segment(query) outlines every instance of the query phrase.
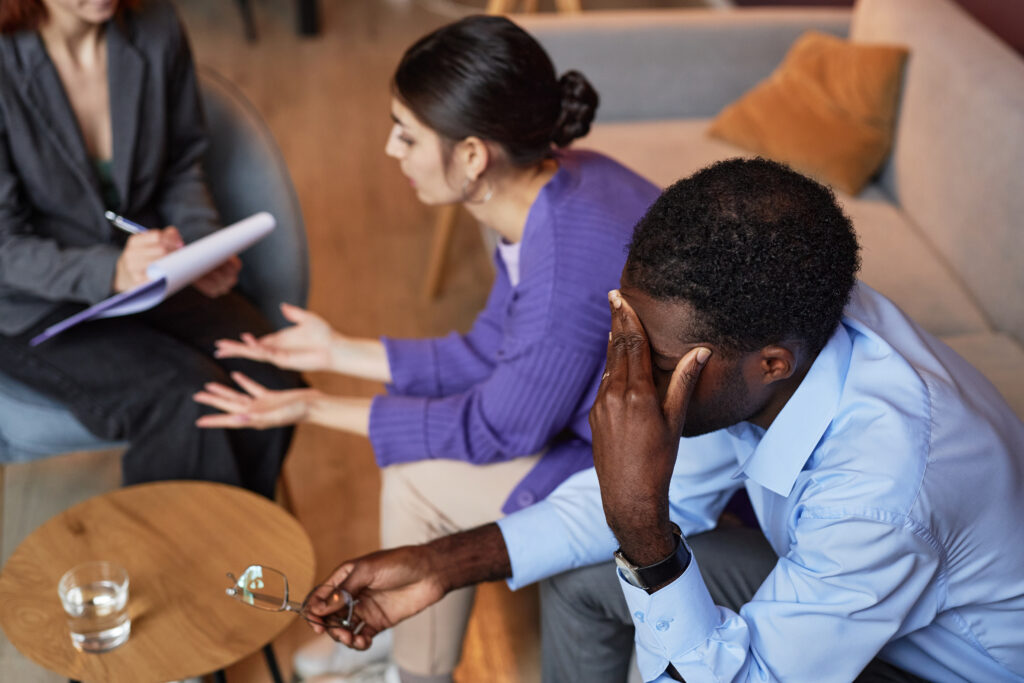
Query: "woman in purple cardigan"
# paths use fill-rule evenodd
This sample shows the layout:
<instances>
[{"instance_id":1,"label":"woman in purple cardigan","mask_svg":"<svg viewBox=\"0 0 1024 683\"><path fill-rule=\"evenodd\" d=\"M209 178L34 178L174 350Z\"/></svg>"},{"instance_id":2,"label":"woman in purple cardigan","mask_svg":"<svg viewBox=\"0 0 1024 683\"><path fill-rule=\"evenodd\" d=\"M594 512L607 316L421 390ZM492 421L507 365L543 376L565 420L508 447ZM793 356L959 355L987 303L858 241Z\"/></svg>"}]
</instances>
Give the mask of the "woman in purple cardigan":
<instances>
[{"instance_id":1,"label":"woman in purple cardigan","mask_svg":"<svg viewBox=\"0 0 1024 683\"><path fill-rule=\"evenodd\" d=\"M593 464L588 415L601 376L610 326L606 292L617 285L632 227L659 193L653 184L598 153L562 149L588 132L599 97L582 75L572 70L557 79L548 55L533 38L505 18L478 16L450 24L421 39L406 52L394 76L392 108L393 127L384 151L399 162L422 202L433 205L460 203L478 220L498 232L497 275L487 303L469 332L433 339L354 339L340 334L314 313L285 305L284 313L295 325L266 337L219 342L219 355L247 357L298 370L331 370L387 383L387 393L370 399L329 396L314 389L274 392L236 374L243 392L211 384L195 398L226 413L201 418L202 427L256 427L311 422L369 436L383 473L382 544L386 547L415 543L484 523L544 498L569 475ZM405 681L449 681L459 658L473 593L463 590L395 628L395 658ZM304 676L345 665L312 665L300 655L296 664Z\"/></svg>"}]
</instances>

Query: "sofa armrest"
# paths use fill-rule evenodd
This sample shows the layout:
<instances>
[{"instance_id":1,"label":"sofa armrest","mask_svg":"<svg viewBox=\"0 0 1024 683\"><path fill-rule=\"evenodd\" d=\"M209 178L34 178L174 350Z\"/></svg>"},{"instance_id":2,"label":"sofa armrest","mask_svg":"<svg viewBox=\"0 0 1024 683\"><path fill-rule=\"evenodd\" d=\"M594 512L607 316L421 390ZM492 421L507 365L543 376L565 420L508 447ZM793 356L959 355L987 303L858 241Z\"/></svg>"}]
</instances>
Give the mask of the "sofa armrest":
<instances>
[{"instance_id":1,"label":"sofa armrest","mask_svg":"<svg viewBox=\"0 0 1024 683\"><path fill-rule=\"evenodd\" d=\"M752 8L727 10L680 9L636 11L596 11L573 15L519 15L511 18L537 38L548 51L559 73L573 68L585 74L602 97L596 120L602 122L712 116L772 72L797 37L811 28L846 37L850 22L849 8Z\"/></svg>"}]
</instances>

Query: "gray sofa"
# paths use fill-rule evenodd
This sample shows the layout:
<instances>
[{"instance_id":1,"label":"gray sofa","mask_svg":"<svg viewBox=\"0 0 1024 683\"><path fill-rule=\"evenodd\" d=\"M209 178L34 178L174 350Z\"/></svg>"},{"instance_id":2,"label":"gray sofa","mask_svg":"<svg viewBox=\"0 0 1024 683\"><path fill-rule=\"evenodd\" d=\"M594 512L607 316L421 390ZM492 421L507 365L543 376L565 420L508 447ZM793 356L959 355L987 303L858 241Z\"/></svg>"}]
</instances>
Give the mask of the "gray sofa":
<instances>
[{"instance_id":1,"label":"gray sofa","mask_svg":"<svg viewBox=\"0 0 1024 683\"><path fill-rule=\"evenodd\" d=\"M515 18L547 47L558 69L580 68L592 81L603 98L594 130L578 144L607 153L664 186L718 159L741 155L746 152L705 135L710 119L771 72L800 33L813 28L860 41L906 45L909 52L892 155L875 181L856 198L837 193L858 231L863 248L862 279L891 298L911 316L977 366L997 386L1019 415L1024 417L1024 119L1024 60L949 0L860 0L853 10L828 8L804 9L668 10L587 13L573 17L525 16Z\"/></svg>"}]
</instances>

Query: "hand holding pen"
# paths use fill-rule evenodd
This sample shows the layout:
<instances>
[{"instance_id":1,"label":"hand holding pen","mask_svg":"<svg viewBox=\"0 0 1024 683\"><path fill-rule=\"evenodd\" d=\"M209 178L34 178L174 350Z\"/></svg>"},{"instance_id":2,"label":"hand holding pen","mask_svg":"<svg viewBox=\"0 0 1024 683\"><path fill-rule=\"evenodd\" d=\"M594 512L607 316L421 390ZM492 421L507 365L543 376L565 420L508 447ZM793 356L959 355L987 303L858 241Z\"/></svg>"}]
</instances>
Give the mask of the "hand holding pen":
<instances>
[{"instance_id":1,"label":"hand holding pen","mask_svg":"<svg viewBox=\"0 0 1024 683\"><path fill-rule=\"evenodd\" d=\"M114 227L130 234L116 267L113 287L115 292L125 291L148 281L147 269L153 262L182 247L184 243L178 230L173 225L162 229L150 229L108 210L104 215ZM237 282L242 265L238 256L233 256L192 283L195 288L208 297L216 298L230 291Z\"/></svg>"},{"instance_id":2,"label":"hand holding pen","mask_svg":"<svg viewBox=\"0 0 1024 683\"><path fill-rule=\"evenodd\" d=\"M148 281L147 268L153 262L182 247L184 243L177 229L172 226L162 229L148 229L110 211L105 214L114 227L131 234L116 264L113 285L114 292L121 292L135 287Z\"/></svg>"}]
</instances>

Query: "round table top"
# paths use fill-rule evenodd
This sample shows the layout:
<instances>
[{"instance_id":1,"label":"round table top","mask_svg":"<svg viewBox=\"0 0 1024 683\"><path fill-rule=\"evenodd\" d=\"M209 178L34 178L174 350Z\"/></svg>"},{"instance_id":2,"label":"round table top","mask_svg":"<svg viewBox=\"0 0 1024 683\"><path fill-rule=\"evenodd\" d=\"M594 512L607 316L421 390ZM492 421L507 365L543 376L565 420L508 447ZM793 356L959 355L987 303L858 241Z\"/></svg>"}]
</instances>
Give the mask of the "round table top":
<instances>
[{"instance_id":1,"label":"round table top","mask_svg":"<svg viewBox=\"0 0 1024 683\"><path fill-rule=\"evenodd\" d=\"M202 675L224 668L258 650L285 629L296 616L292 613L264 612L237 601L224 592L232 583L225 573L239 574L252 563L278 569L288 577L291 599L301 601L313 586L315 559L310 539L297 520L273 502L240 488L206 482L174 481L135 485L92 498L48 520L18 546L0 573L0 625L16 649L43 667L79 681L126 682L167 681ZM129 610L132 620L131 637L123 646L102 654L84 654L73 648L56 586L62 574L77 563L103 559L125 566L130 577Z\"/></svg>"}]
</instances>

